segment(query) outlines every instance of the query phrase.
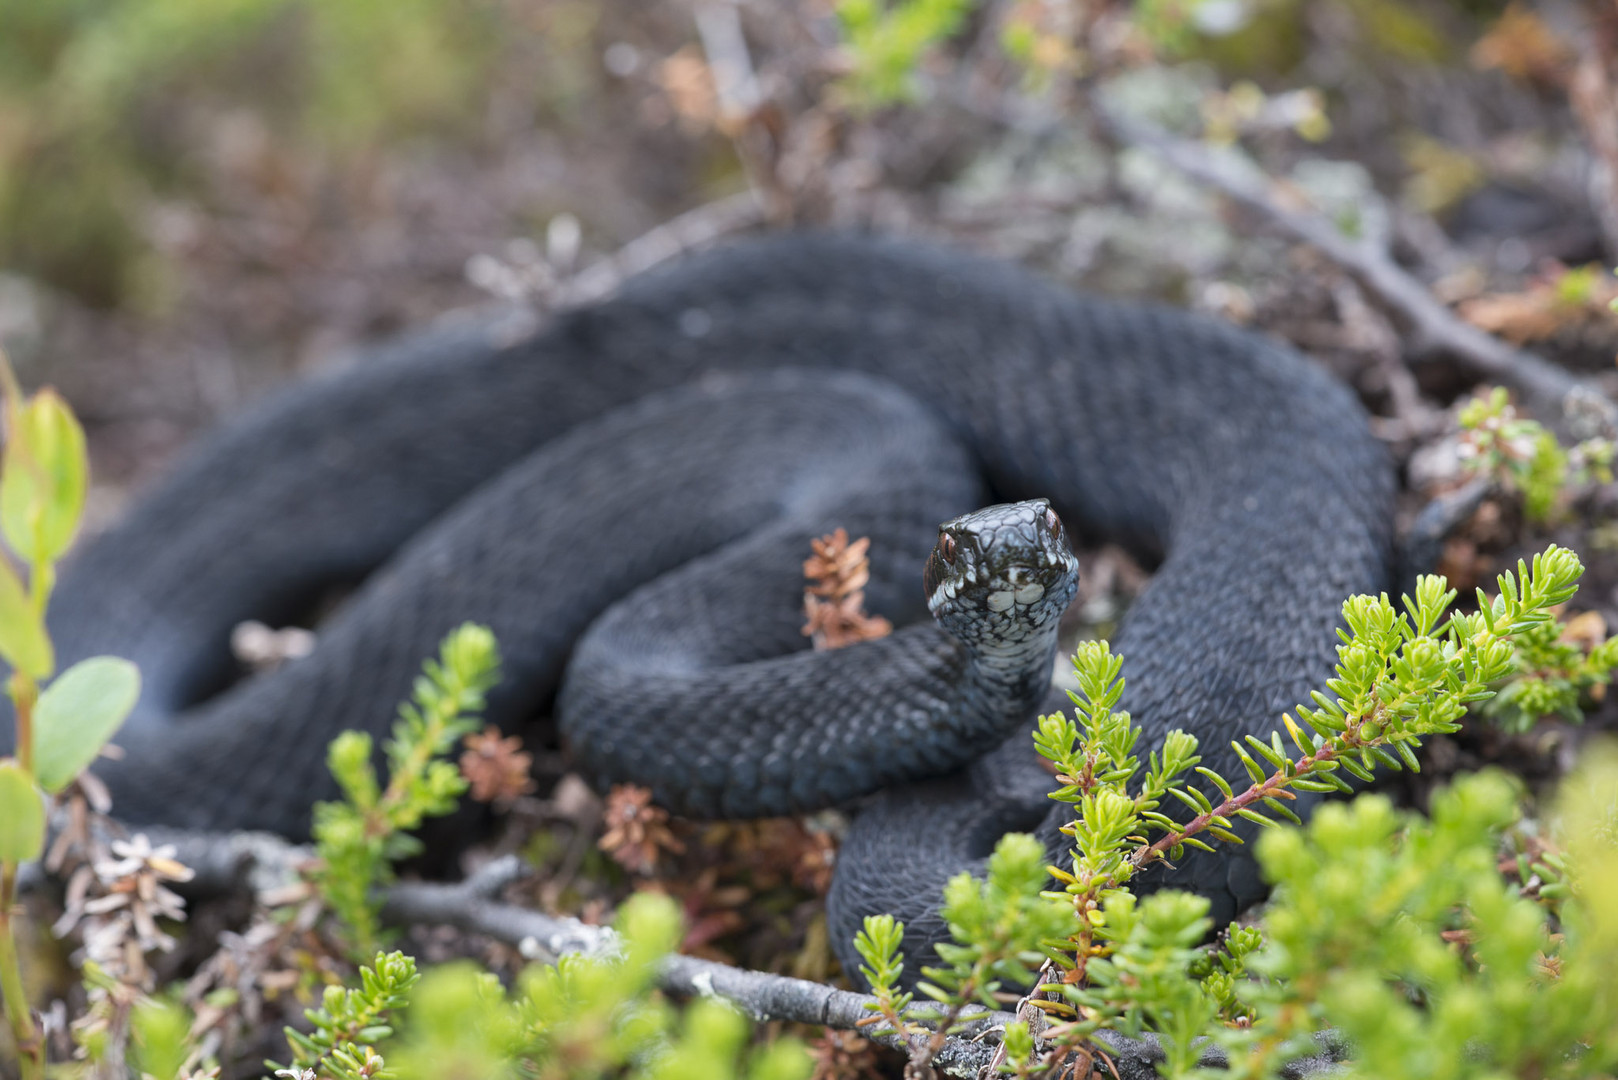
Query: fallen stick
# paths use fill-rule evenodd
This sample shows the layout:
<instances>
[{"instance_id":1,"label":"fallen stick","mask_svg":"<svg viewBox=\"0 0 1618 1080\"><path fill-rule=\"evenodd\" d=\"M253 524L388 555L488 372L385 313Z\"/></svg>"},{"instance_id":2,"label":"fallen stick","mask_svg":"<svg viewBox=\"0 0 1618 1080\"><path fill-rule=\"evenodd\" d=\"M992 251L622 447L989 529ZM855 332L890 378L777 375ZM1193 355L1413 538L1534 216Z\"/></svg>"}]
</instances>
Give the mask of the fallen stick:
<instances>
[{"instance_id":1,"label":"fallen stick","mask_svg":"<svg viewBox=\"0 0 1618 1080\"><path fill-rule=\"evenodd\" d=\"M387 889L382 917L393 926L441 924L486 936L516 948L525 959L548 964L569 953L611 957L618 948L618 937L610 927L590 925L573 918L551 916L492 899L499 891L528 873L518 856L510 855L495 859L458 884L404 882ZM684 998L711 996L727 1001L757 1022L778 1020L858 1032L880 1044L910 1055L931 1033L872 1035L872 1026L858 1027L859 1022L876 1015L865 1006L876 998L812 982L676 954L664 959L657 986L671 995ZM158 828L146 831L153 845L174 844L177 858L196 872L183 889L191 895L217 895L245 886L272 890L295 880L298 868L312 858L312 850L268 833L222 834ZM954 1077L977 1078L990 1063L1000 1043L998 1033L1014 1014L996 1011L962 1025L931 1062L936 1069ZM1104 1030L1094 1037L1121 1080L1155 1080L1163 1054L1154 1035L1132 1040ZM1281 1074L1289 1080L1305 1080L1346 1060L1347 1048L1336 1034L1324 1031L1316 1037L1319 1053L1286 1064ZM50 879L34 864L27 864L19 882L25 890L45 887ZM1206 1068L1227 1068L1229 1061L1222 1049L1209 1045L1200 1062ZM928 1021L928 1005L911 1007L919 1023Z\"/></svg>"}]
</instances>

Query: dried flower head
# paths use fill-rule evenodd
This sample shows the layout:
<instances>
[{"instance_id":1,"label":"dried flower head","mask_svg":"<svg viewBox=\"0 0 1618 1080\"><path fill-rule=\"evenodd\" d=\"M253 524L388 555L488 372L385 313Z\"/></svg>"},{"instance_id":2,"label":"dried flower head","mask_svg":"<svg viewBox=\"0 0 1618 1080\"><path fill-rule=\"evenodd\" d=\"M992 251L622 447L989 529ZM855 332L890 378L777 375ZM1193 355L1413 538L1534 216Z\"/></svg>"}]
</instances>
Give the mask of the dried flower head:
<instances>
[{"instance_id":1,"label":"dried flower head","mask_svg":"<svg viewBox=\"0 0 1618 1080\"><path fill-rule=\"evenodd\" d=\"M150 976L143 955L149 951L171 951L176 941L158 927L158 919L185 920L184 901L163 883L190 881L194 873L175 858L176 850L171 844L154 848L144 833L130 839L111 841L109 854L80 867L69 881L64 914L53 929L59 935L82 924L85 957L119 981L144 986Z\"/></svg>"},{"instance_id":2,"label":"dried flower head","mask_svg":"<svg viewBox=\"0 0 1618 1080\"><path fill-rule=\"evenodd\" d=\"M820 1038L809 1045L813 1061L812 1080L875 1080L886 1075L876 1045L856 1032L825 1029Z\"/></svg>"},{"instance_id":3,"label":"dried flower head","mask_svg":"<svg viewBox=\"0 0 1618 1080\"><path fill-rule=\"evenodd\" d=\"M110 794L102 782L86 768L56 798L64 813L65 822L58 832L45 859L45 868L53 874L61 874L82 859L91 858L101 849L101 842L95 835L96 829L104 827L105 819L111 808Z\"/></svg>"},{"instance_id":4,"label":"dried flower head","mask_svg":"<svg viewBox=\"0 0 1618 1080\"><path fill-rule=\"evenodd\" d=\"M498 727L489 724L482 733L467 734L463 743L466 748L459 761L462 775L470 782L470 795L477 801L508 805L520 797L534 791L535 784L530 773L533 760L531 754L521 751L522 741L518 736L502 737Z\"/></svg>"},{"instance_id":5,"label":"dried flower head","mask_svg":"<svg viewBox=\"0 0 1618 1080\"><path fill-rule=\"evenodd\" d=\"M845 529L839 528L833 533L811 541L813 555L803 563L804 574L809 583L805 588L804 603L806 622L803 633L813 638L815 649L834 649L858 642L887 636L893 630L889 620L864 613L864 587L869 581L868 536L851 543Z\"/></svg>"},{"instance_id":6,"label":"dried flower head","mask_svg":"<svg viewBox=\"0 0 1618 1080\"><path fill-rule=\"evenodd\" d=\"M686 848L668 827L668 811L651 803L651 790L636 785L622 784L613 787L608 796L604 818L608 830L599 842L599 847L630 872L642 875L652 875L663 852L681 854Z\"/></svg>"}]
</instances>

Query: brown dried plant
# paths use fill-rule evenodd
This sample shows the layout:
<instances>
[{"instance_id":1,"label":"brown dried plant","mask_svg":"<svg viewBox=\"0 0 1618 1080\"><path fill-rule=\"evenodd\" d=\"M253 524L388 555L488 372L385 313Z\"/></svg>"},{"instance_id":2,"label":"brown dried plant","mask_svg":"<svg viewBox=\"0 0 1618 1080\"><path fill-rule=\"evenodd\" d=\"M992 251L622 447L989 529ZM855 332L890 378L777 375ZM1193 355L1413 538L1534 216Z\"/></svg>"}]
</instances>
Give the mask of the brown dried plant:
<instances>
[{"instance_id":1,"label":"brown dried plant","mask_svg":"<svg viewBox=\"0 0 1618 1080\"><path fill-rule=\"evenodd\" d=\"M877 1046L856 1032L824 1029L819 1038L810 1044L813 1066L812 1080L878 1080L886 1074Z\"/></svg>"},{"instance_id":2,"label":"brown dried plant","mask_svg":"<svg viewBox=\"0 0 1618 1080\"><path fill-rule=\"evenodd\" d=\"M532 755L521 750L522 742L519 736L502 737L499 728L490 724L483 732L468 734L463 741L465 750L459 761L461 773L470 783L470 795L474 800L506 806L535 790L535 783L531 776Z\"/></svg>"},{"instance_id":3,"label":"brown dried plant","mask_svg":"<svg viewBox=\"0 0 1618 1080\"><path fill-rule=\"evenodd\" d=\"M653 804L651 790L631 784L621 784L613 787L608 796L604 816L607 830L597 845L631 873L648 877L656 872L659 860L665 854L681 854L686 848L670 829L668 811Z\"/></svg>"},{"instance_id":4,"label":"brown dried plant","mask_svg":"<svg viewBox=\"0 0 1618 1080\"><path fill-rule=\"evenodd\" d=\"M811 637L817 650L834 649L858 642L885 637L893 630L888 619L864 613L865 587L869 579L868 536L850 543L846 530L840 527L831 534L811 541L813 555L803 563L804 573L809 583L805 588L804 603L806 622L803 633Z\"/></svg>"}]
</instances>

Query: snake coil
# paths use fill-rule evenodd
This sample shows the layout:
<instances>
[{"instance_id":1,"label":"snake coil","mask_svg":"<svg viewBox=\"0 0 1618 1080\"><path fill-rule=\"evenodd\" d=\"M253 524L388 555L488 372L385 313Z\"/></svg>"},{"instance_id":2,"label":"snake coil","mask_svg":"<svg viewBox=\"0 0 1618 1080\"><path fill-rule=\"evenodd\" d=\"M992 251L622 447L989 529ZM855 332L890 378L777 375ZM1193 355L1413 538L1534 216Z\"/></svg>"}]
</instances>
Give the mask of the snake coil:
<instances>
[{"instance_id":1,"label":"snake coil","mask_svg":"<svg viewBox=\"0 0 1618 1080\"><path fill-rule=\"evenodd\" d=\"M1158 565L1114 638L1128 684L1122 703L1155 741L1172 726L1197 733L1210 766L1238 776L1229 740L1264 728L1331 673L1341 599L1389 585L1392 469L1352 394L1305 358L1266 338L1179 311L1074 296L1016 267L947 250L866 237L804 234L763 239L688 258L627 283L616 297L557 315L523 340L503 342L487 327L420 335L341 372L293 386L211 435L65 569L49 618L63 664L100 652L139 662L147 690L119 740L127 757L98 766L128 821L302 832L312 800L334 794L324 763L325 743L343 727L384 733L422 658L463 618L490 623L501 642L507 678L490 698L490 718L512 727L556 704L590 771L654 776L667 798L698 814L745 814L807 808L869 791L841 857L830 904L833 938L844 950L863 913L890 910L909 921L908 956L944 933L933 910L945 879L982 858L1007 828L1034 828L1054 843L1058 824L1026 731L1043 689L973 682L965 647L928 621L917 578L944 521L989 502L1042 498L1086 540L1118 539ZM799 568L810 538L840 525L873 539L869 606L910 629L830 654L802 651ZM334 586L362 582L323 627L315 653L268 675L235 681L228 632L241 619L290 620ZM1176 879L1214 897L1216 919L1259 891L1250 861L1193 856Z\"/></svg>"}]
</instances>

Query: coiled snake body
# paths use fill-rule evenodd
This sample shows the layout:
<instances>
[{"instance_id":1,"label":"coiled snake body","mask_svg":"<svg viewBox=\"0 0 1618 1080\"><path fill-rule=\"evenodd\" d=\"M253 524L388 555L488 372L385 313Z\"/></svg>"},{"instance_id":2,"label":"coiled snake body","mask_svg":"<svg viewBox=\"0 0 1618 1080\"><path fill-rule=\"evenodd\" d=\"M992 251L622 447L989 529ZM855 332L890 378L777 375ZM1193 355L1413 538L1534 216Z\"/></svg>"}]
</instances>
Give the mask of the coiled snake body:
<instances>
[{"instance_id":1,"label":"coiled snake body","mask_svg":"<svg viewBox=\"0 0 1618 1080\"><path fill-rule=\"evenodd\" d=\"M910 922L909 956L943 932L932 912L946 877L984 857L1004 830L1035 827L1052 843L1058 823L1027 733L1048 684L1054 637L982 656L928 619L919 576L944 522L990 502L1042 498L1082 536L1118 539L1162 562L1115 637L1128 685L1123 701L1153 742L1172 726L1195 731L1212 766L1234 776L1231 738L1269 725L1330 673L1340 600L1389 585L1392 469L1351 394L1308 361L1274 342L1183 312L1075 297L1010 265L908 243L845 236L785 235L698 255L629 282L615 298L558 315L529 339L507 345L476 329L420 336L356 367L293 387L204 441L117 526L78 552L60 582L50 616L62 663L105 652L139 663L147 689L118 740L126 759L97 765L128 821L302 832L312 800L333 795L323 748L344 727L384 734L420 663L461 620L488 622L501 642L506 678L490 698L490 717L509 727L553 706L593 780L638 778L676 809L705 816L777 813L866 798L842 854L831 901L834 940L844 951L861 914L892 910ZM810 539L840 526L872 538L868 607L902 627L892 637L826 653L803 652L800 567ZM290 619L336 583L364 582L324 626L314 655L230 686L229 630L243 618ZM1258 892L1250 862L1188 857L1177 879L1214 896L1218 918ZM1003 527L1055 568L1041 503L956 522L960 543ZM1050 577L1037 607L1061 606L1072 585Z\"/></svg>"}]
</instances>

